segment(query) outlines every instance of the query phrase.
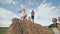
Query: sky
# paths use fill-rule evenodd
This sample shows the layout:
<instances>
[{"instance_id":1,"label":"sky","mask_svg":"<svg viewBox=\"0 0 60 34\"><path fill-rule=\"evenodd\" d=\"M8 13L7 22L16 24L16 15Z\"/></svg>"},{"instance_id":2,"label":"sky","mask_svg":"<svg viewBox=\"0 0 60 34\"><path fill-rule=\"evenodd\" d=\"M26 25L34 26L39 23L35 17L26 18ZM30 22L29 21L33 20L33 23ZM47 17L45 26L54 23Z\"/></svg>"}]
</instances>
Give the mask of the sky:
<instances>
[{"instance_id":1,"label":"sky","mask_svg":"<svg viewBox=\"0 0 60 34\"><path fill-rule=\"evenodd\" d=\"M51 19L53 18L57 18L60 17L60 0L0 0L0 27L9 27L11 25L13 17L14 18L20 18L21 17L21 13L17 13L23 8L25 8L28 16L32 15L30 14L33 8L35 12L35 23L39 24L43 26L48 26L52 23Z\"/></svg>"}]
</instances>

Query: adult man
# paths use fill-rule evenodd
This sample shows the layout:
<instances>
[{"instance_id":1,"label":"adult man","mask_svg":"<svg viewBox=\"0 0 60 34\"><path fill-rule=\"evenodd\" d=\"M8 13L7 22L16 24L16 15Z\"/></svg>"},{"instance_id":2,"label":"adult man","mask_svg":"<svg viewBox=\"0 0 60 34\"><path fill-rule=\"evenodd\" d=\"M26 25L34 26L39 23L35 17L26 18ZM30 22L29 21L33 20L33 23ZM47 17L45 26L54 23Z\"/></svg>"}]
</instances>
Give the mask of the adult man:
<instances>
[{"instance_id":1,"label":"adult man","mask_svg":"<svg viewBox=\"0 0 60 34\"><path fill-rule=\"evenodd\" d=\"M55 34L59 34L59 29L58 25L60 24L57 23L57 19L56 18L52 18L53 25L52 23L49 27L50 28L54 31Z\"/></svg>"}]
</instances>

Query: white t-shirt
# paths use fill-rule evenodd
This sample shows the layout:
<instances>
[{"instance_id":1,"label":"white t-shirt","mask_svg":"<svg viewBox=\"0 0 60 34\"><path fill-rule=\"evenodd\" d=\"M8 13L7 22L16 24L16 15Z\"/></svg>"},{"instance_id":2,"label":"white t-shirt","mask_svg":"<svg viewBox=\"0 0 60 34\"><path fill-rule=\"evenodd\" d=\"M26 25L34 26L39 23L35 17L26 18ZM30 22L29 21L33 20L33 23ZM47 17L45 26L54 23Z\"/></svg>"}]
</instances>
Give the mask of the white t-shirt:
<instances>
[{"instance_id":1,"label":"white t-shirt","mask_svg":"<svg viewBox=\"0 0 60 34\"><path fill-rule=\"evenodd\" d=\"M24 11L22 11L22 16L25 16L26 14L26 12Z\"/></svg>"}]
</instances>

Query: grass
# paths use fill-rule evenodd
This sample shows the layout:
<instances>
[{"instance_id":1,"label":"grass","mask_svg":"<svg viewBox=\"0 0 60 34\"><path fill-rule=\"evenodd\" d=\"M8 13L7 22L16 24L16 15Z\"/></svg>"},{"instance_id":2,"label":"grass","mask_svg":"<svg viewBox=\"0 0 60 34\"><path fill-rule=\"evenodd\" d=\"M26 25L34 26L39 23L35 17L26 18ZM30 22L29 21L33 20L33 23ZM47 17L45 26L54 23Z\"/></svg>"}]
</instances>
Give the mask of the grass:
<instances>
[{"instance_id":1,"label":"grass","mask_svg":"<svg viewBox=\"0 0 60 34\"><path fill-rule=\"evenodd\" d=\"M6 31L8 27L0 27L0 34L6 34Z\"/></svg>"},{"instance_id":2,"label":"grass","mask_svg":"<svg viewBox=\"0 0 60 34\"><path fill-rule=\"evenodd\" d=\"M0 27L0 34L6 34L6 29L7 31L8 27ZM46 30L50 33L52 33L52 30L51 30L47 28Z\"/></svg>"},{"instance_id":3,"label":"grass","mask_svg":"<svg viewBox=\"0 0 60 34\"><path fill-rule=\"evenodd\" d=\"M47 32L51 34L52 32L53 34L53 30L48 28L45 30L49 31Z\"/></svg>"}]
</instances>

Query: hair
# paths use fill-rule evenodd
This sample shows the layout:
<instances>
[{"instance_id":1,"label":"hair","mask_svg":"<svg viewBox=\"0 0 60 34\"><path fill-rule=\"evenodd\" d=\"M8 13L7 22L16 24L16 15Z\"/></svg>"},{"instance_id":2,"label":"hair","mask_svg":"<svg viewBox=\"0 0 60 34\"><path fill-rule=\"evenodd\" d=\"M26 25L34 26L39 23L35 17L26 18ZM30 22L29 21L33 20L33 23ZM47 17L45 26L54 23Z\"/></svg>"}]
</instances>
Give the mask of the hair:
<instances>
[{"instance_id":1,"label":"hair","mask_svg":"<svg viewBox=\"0 0 60 34\"><path fill-rule=\"evenodd\" d=\"M34 12L34 10L31 11Z\"/></svg>"},{"instance_id":2,"label":"hair","mask_svg":"<svg viewBox=\"0 0 60 34\"><path fill-rule=\"evenodd\" d=\"M51 18L54 19L57 21L57 18Z\"/></svg>"},{"instance_id":3,"label":"hair","mask_svg":"<svg viewBox=\"0 0 60 34\"><path fill-rule=\"evenodd\" d=\"M22 10L25 11L25 9Z\"/></svg>"}]
</instances>

